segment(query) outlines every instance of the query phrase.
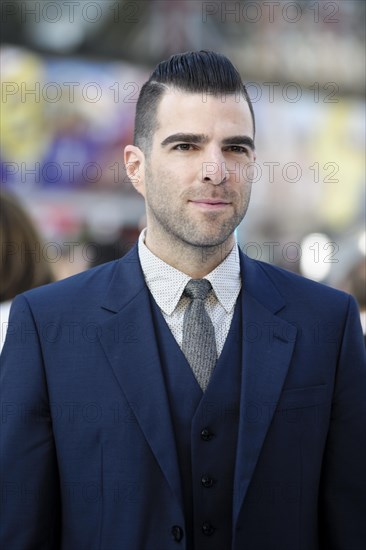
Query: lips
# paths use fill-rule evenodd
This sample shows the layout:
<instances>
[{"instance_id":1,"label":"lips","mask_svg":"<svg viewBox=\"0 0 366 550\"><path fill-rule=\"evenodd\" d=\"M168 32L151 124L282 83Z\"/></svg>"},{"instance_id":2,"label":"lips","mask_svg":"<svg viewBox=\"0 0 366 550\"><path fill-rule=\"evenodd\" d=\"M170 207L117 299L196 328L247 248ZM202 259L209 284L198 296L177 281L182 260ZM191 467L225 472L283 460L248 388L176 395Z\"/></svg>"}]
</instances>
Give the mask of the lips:
<instances>
[{"instance_id":1,"label":"lips","mask_svg":"<svg viewBox=\"0 0 366 550\"><path fill-rule=\"evenodd\" d=\"M194 200L188 201L197 207L204 210L209 211L216 211L221 210L226 208L230 203L227 202L219 199L198 199Z\"/></svg>"},{"instance_id":2,"label":"lips","mask_svg":"<svg viewBox=\"0 0 366 550\"><path fill-rule=\"evenodd\" d=\"M192 200L189 202L193 202L199 204L217 205L221 205L229 204L228 202L223 200L217 199L195 199L197 200Z\"/></svg>"}]
</instances>

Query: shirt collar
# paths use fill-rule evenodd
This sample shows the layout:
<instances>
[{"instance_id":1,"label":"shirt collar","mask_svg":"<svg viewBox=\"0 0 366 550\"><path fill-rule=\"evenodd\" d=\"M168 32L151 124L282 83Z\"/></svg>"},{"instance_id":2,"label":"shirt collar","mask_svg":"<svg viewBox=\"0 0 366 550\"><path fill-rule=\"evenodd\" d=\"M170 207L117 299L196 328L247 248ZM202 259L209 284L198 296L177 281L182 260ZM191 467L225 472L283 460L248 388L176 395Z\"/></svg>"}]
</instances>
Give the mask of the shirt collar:
<instances>
[{"instance_id":1,"label":"shirt collar","mask_svg":"<svg viewBox=\"0 0 366 550\"><path fill-rule=\"evenodd\" d=\"M167 315L171 315L175 309L181 297L185 287L191 277L168 264L152 253L145 244L146 227L140 234L138 242L138 250L140 262L146 283L154 298L161 310ZM241 287L240 264L238 245L236 243L226 258L212 271L204 277L210 282L217 298L228 314L233 309Z\"/></svg>"},{"instance_id":2,"label":"shirt collar","mask_svg":"<svg viewBox=\"0 0 366 550\"><path fill-rule=\"evenodd\" d=\"M212 271L204 277L209 280L213 288L217 298L228 314L232 310L235 304L241 288L241 281L240 262L239 251L237 241L226 258Z\"/></svg>"}]
</instances>

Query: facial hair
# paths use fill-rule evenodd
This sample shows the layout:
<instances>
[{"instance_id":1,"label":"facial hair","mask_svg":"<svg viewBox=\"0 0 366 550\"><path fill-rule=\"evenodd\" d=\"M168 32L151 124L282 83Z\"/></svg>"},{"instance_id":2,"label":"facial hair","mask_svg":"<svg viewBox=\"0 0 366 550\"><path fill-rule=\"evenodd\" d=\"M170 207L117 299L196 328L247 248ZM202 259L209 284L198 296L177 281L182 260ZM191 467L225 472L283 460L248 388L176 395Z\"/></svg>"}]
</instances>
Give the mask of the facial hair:
<instances>
[{"instance_id":1,"label":"facial hair","mask_svg":"<svg viewBox=\"0 0 366 550\"><path fill-rule=\"evenodd\" d=\"M213 247L221 245L230 237L245 215L249 204L251 192L251 182L243 182L241 192L227 188L225 183L215 186L210 183L201 183L200 186L191 187L180 194L172 192L174 183L174 177L169 171L161 169L155 175L147 163L146 170L146 204L148 215L153 222L160 235L176 242L177 246L190 247ZM201 216L195 215L190 210L192 206L187 202L191 200L206 199L216 199L231 203L227 208L232 212L225 213L213 211L202 212Z\"/></svg>"}]
</instances>

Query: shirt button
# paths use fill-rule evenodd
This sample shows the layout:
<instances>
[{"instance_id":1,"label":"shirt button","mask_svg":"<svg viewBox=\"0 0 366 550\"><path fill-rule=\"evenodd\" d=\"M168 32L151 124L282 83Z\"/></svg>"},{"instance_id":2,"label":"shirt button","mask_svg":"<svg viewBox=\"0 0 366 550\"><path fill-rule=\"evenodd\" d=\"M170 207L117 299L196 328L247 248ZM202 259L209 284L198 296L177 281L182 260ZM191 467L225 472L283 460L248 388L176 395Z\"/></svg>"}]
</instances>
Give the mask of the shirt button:
<instances>
[{"instance_id":1,"label":"shirt button","mask_svg":"<svg viewBox=\"0 0 366 550\"><path fill-rule=\"evenodd\" d=\"M202 485L206 488L209 488L213 486L214 482L214 480L210 477L206 475L204 475L203 477L202 475L201 481Z\"/></svg>"},{"instance_id":2,"label":"shirt button","mask_svg":"<svg viewBox=\"0 0 366 550\"><path fill-rule=\"evenodd\" d=\"M183 536L183 530L180 526L174 525L173 527L172 525L171 532L172 536L175 542L179 542L182 540Z\"/></svg>"},{"instance_id":3,"label":"shirt button","mask_svg":"<svg viewBox=\"0 0 366 550\"><path fill-rule=\"evenodd\" d=\"M207 428L203 428L201 432L201 439L205 441L207 441L211 440L214 434Z\"/></svg>"},{"instance_id":4,"label":"shirt button","mask_svg":"<svg viewBox=\"0 0 366 550\"><path fill-rule=\"evenodd\" d=\"M202 523L202 531L204 535L209 536L210 536L214 533L215 529L208 520Z\"/></svg>"}]
</instances>

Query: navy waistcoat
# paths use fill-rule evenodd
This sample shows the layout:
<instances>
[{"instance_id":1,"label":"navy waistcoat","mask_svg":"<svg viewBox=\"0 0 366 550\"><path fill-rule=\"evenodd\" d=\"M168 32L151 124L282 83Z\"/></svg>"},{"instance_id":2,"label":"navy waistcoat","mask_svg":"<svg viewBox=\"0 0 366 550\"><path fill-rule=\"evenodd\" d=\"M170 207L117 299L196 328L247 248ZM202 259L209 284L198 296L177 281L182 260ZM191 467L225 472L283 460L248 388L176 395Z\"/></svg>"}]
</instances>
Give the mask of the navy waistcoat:
<instances>
[{"instance_id":1,"label":"navy waistcoat","mask_svg":"<svg viewBox=\"0 0 366 550\"><path fill-rule=\"evenodd\" d=\"M188 550L231 550L233 485L239 416L242 359L241 328L242 319L241 310L241 298L239 294L228 336L205 393L201 390L185 357L170 330L154 299L150 299L156 335L174 429L181 476L186 524L184 528Z\"/></svg>"}]
</instances>

